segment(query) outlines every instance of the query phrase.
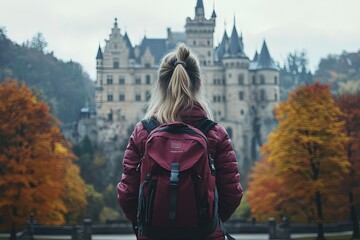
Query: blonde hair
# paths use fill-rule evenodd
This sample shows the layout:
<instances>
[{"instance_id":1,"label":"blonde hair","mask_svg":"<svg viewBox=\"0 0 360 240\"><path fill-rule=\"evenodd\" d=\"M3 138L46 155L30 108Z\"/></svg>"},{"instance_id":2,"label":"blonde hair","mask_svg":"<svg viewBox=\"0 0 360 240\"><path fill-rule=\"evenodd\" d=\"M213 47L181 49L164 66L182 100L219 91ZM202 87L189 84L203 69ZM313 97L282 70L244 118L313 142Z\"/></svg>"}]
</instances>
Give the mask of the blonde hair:
<instances>
[{"instance_id":1,"label":"blonde hair","mask_svg":"<svg viewBox=\"0 0 360 240\"><path fill-rule=\"evenodd\" d=\"M205 95L204 88L201 81L199 65L195 56L191 53L189 48L181 42L174 51L169 53L162 59L159 70L159 76L153 87L145 118L157 117L156 118L159 123L181 121L180 116L182 111L193 107L194 103L199 103L206 113L208 118L213 119L211 109Z\"/></svg>"}]
</instances>

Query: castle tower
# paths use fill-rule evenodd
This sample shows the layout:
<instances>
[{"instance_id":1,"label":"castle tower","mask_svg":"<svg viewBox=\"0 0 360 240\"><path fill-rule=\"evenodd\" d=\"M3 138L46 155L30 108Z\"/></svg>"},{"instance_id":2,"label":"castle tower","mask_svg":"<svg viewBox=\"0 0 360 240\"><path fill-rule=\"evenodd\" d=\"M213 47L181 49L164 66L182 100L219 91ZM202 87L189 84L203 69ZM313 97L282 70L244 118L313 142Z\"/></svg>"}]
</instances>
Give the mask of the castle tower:
<instances>
[{"instance_id":1,"label":"castle tower","mask_svg":"<svg viewBox=\"0 0 360 240\"><path fill-rule=\"evenodd\" d=\"M213 38L216 21L216 14L214 9L210 19L205 19L205 14L203 2L202 0L198 0L195 9L195 18L191 19L189 16L186 20L185 28L187 39L188 44L191 48L196 54L199 59L201 65L206 66L214 64L214 48Z\"/></svg>"},{"instance_id":2,"label":"castle tower","mask_svg":"<svg viewBox=\"0 0 360 240\"><path fill-rule=\"evenodd\" d=\"M280 103L279 76L279 69L275 64L269 52L265 39L261 49L260 54L256 52L252 63L250 76L251 76L251 93L253 96L254 102L251 106L254 122L253 129L254 137L260 146L267 141L267 136L277 125L274 114L274 108Z\"/></svg>"}]
</instances>

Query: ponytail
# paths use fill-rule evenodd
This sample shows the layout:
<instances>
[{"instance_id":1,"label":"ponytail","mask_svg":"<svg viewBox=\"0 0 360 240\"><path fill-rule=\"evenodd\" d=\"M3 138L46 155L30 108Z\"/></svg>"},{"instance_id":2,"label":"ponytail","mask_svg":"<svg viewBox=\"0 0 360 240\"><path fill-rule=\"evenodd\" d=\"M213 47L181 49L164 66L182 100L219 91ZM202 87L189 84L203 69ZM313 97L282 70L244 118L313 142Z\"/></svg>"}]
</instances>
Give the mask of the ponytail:
<instances>
[{"instance_id":1,"label":"ponytail","mask_svg":"<svg viewBox=\"0 0 360 240\"><path fill-rule=\"evenodd\" d=\"M155 115L157 119L160 123L179 121L182 110L191 108L195 102L198 102L204 109L207 113L208 117L212 119L212 116L209 105L203 93L200 77L200 71L196 59L190 54L190 50L183 44L179 44L176 52L170 53L163 58L159 71L159 78L156 82L152 91L147 113L146 113L145 118L149 118Z\"/></svg>"}]
</instances>

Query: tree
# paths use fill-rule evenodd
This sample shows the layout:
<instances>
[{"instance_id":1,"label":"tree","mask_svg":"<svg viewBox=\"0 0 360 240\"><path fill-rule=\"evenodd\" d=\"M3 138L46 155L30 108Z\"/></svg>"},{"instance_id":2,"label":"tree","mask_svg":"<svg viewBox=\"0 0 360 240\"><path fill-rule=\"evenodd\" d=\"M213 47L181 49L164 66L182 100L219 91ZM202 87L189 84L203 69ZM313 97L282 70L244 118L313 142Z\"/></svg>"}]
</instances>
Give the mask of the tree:
<instances>
[{"instance_id":1,"label":"tree","mask_svg":"<svg viewBox=\"0 0 360 240\"><path fill-rule=\"evenodd\" d=\"M346 154L347 158L350 163L350 170L349 174L345 177L342 190L343 188L344 195L348 194L349 202L349 209L351 214L351 218L353 225L353 238L356 239L360 238L360 234L358 218L355 207L356 204L359 204L359 199L354 200L354 195L360 196L360 188L359 184L360 180L360 91L353 94L349 93L343 93L335 98L337 104L343 112L344 116L345 125L344 129L345 133L349 139L345 147L346 149Z\"/></svg>"},{"instance_id":2,"label":"tree","mask_svg":"<svg viewBox=\"0 0 360 240\"><path fill-rule=\"evenodd\" d=\"M276 115L279 125L269 136L269 140L262 152L266 153L267 164L271 164L275 171L271 171L269 167L260 165L262 171L266 171L272 174L276 187L272 187L270 191L277 192L284 182L287 195L281 196L282 203L278 197L273 197L275 204L286 205L287 212L297 205L306 206L301 211L305 211L310 220L318 223L318 239L324 239L323 224L326 219L335 219L334 216L344 215L341 199L337 197L344 175L348 173L349 163L346 158L344 144L347 140L343 130L344 124L341 111L335 104L330 92L329 86L315 83L311 85L300 86L290 96L287 101L283 102L276 110ZM251 193L249 191L248 200L253 208ZM256 174L252 179L261 178ZM258 188L262 184L255 184ZM260 173L255 169L254 173ZM255 186L254 182L249 186ZM264 183L269 180L262 180Z\"/></svg>"},{"instance_id":3,"label":"tree","mask_svg":"<svg viewBox=\"0 0 360 240\"><path fill-rule=\"evenodd\" d=\"M270 217L275 217L279 220L284 213L282 208L284 201L284 196L280 196L286 191L286 187L283 180L275 175L275 169L274 164L268 161L267 157L263 155L262 159L255 164L252 170L252 174L250 176L250 181L248 186L247 195L247 199L249 203L251 210L252 215L259 221L266 221ZM262 149L266 148L266 145L263 145Z\"/></svg>"},{"instance_id":4,"label":"tree","mask_svg":"<svg viewBox=\"0 0 360 240\"><path fill-rule=\"evenodd\" d=\"M46 48L48 44L45 39L42 33L38 32L35 36L34 35L30 43L30 48L36 49L37 50L43 52L45 48Z\"/></svg>"},{"instance_id":5,"label":"tree","mask_svg":"<svg viewBox=\"0 0 360 240\"><path fill-rule=\"evenodd\" d=\"M0 214L7 221L0 223L9 229L9 224L23 225L32 213L37 221L46 224L59 224L64 223L64 215L68 210L64 198L68 197L63 180L77 184L83 183L81 179L75 177L73 168L75 157L70 150L69 144L65 141L59 128L57 120L49 114L49 107L44 103L38 101L24 84L19 85L16 81L6 80L0 84L0 189ZM80 196L82 191L76 191ZM81 204L77 208L82 209Z\"/></svg>"},{"instance_id":6,"label":"tree","mask_svg":"<svg viewBox=\"0 0 360 240\"><path fill-rule=\"evenodd\" d=\"M284 101L287 97L289 92L294 90L297 86L305 84L311 84L313 80L313 76L309 68L309 61L306 53L303 49L302 51L295 51L287 55L286 62L283 67L280 67L280 85L282 93L281 96Z\"/></svg>"}]
</instances>

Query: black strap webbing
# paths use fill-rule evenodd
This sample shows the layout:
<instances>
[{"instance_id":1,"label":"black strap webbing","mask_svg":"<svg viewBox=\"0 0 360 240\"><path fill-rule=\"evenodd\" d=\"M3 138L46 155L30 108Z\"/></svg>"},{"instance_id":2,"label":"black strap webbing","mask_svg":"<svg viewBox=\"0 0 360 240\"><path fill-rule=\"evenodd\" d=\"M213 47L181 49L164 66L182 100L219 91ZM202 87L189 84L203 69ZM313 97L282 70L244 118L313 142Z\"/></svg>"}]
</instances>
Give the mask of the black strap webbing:
<instances>
[{"instance_id":1,"label":"black strap webbing","mask_svg":"<svg viewBox=\"0 0 360 240\"><path fill-rule=\"evenodd\" d=\"M151 119L144 119L140 122L142 123L144 127L147 131L149 133L155 129L159 124L158 123L154 118L149 118Z\"/></svg>"},{"instance_id":2,"label":"black strap webbing","mask_svg":"<svg viewBox=\"0 0 360 240\"><path fill-rule=\"evenodd\" d=\"M217 123L207 118L205 118L201 120L195 124L195 127L201 131L206 136L208 133Z\"/></svg>"},{"instance_id":3,"label":"black strap webbing","mask_svg":"<svg viewBox=\"0 0 360 240\"><path fill-rule=\"evenodd\" d=\"M202 119L194 125L194 126L202 132L206 136L208 133L217 123L207 118L204 118ZM141 122L148 133L149 133L159 126L159 123L153 118L149 118L151 119L143 119Z\"/></svg>"},{"instance_id":4,"label":"black strap webbing","mask_svg":"<svg viewBox=\"0 0 360 240\"><path fill-rule=\"evenodd\" d=\"M170 185L170 202L169 217L169 221L171 225L175 225L176 218L177 198L177 191L178 187L179 179L180 166L179 163L172 163L171 166Z\"/></svg>"}]
</instances>

